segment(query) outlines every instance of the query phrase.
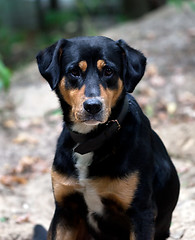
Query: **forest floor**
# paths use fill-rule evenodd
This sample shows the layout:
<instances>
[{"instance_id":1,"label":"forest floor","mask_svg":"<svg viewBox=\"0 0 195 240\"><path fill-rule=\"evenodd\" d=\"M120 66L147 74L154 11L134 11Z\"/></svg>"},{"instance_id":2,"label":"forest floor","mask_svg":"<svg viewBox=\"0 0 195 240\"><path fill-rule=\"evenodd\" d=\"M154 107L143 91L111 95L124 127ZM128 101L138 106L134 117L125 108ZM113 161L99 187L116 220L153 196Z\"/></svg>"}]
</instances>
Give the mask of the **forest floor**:
<instances>
[{"instance_id":1,"label":"forest floor","mask_svg":"<svg viewBox=\"0 0 195 240\"><path fill-rule=\"evenodd\" d=\"M178 171L181 184L181 191L179 201L173 215L170 240L175 239L190 240L195 239L195 139L195 37L195 12L186 4L182 8L166 7L137 21L114 27L101 34L115 39L122 38L132 46L142 51L149 58L145 76L137 88L134 95L144 111L150 119L153 128L161 136ZM55 150L57 137L60 133L62 124L58 108L58 102L48 85L40 76L35 61L28 66L14 74L10 91L0 94L0 222L0 240L28 240L32 239L33 226L38 223L48 228L54 209L53 197L51 187L50 170Z\"/></svg>"}]
</instances>

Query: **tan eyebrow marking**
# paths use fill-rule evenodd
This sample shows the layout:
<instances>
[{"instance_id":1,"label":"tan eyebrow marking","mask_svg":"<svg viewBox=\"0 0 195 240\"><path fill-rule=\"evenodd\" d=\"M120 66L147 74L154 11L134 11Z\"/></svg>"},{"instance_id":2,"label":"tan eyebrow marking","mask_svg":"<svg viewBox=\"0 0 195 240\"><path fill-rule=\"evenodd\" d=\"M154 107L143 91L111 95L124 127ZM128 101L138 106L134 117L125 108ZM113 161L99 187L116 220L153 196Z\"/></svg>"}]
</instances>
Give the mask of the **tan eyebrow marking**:
<instances>
[{"instance_id":1,"label":"tan eyebrow marking","mask_svg":"<svg viewBox=\"0 0 195 240\"><path fill-rule=\"evenodd\" d=\"M78 65L79 65L79 68L83 71L81 72L85 72L87 68L87 62L85 60L81 60L83 61L80 61Z\"/></svg>"},{"instance_id":2,"label":"tan eyebrow marking","mask_svg":"<svg viewBox=\"0 0 195 240\"><path fill-rule=\"evenodd\" d=\"M100 60L97 61L97 67L99 71L102 71L103 67L107 66L106 65L105 61L100 59Z\"/></svg>"}]
</instances>

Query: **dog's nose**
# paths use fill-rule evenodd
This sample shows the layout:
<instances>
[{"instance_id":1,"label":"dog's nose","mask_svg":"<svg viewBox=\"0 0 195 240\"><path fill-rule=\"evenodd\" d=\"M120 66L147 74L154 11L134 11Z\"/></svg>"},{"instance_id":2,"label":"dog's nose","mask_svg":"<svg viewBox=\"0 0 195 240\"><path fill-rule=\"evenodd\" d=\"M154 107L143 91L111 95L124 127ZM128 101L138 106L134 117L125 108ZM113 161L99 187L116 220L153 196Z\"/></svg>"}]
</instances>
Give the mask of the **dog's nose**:
<instances>
[{"instance_id":1,"label":"dog's nose","mask_svg":"<svg viewBox=\"0 0 195 240\"><path fill-rule=\"evenodd\" d=\"M84 109L89 113L91 114L95 114L101 111L102 107L102 105L101 101L97 100L99 99L92 98L87 100L86 100L83 105L84 105Z\"/></svg>"}]
</instances>

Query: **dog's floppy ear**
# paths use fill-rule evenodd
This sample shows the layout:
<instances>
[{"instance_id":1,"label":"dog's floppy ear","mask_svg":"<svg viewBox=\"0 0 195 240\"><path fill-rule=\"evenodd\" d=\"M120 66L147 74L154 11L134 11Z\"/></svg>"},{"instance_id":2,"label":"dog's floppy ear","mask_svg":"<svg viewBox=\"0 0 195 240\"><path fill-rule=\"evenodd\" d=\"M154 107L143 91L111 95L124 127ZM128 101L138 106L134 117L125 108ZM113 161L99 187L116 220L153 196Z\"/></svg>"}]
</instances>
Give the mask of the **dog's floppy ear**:
<instances>
[{"instance_id":1,"label":"dog's floppy ear","mask_svg":"<svg viewBox=\"0 0 195 240\"><path fill-rule=\"evenodd\" d=\"M127 45L127 43L123 40L121 39L116 42L118 46L122 49L123 53L123 75L124 85L127 92L133 92L134 89L138 83L141 79L144 74L146 65L146 59L142 53L135 49L134 49Z\"/></svg>"},{"instance_id":2,"label":"dog's floppy ear","mask_svg":"<svg viewBox=\"0 0 195 240\"><path fill-rule=\"evenodd\" d=\"M57 42L44 50L39 52L36 58L37 58L37 62L38 64L39 70L42 76L47 80L49 84L53 91L55 89L60 79L60 60L62 52L62 48L63 48L67 40L63 39L62 39Z\"/></svg>"}]
</instances>

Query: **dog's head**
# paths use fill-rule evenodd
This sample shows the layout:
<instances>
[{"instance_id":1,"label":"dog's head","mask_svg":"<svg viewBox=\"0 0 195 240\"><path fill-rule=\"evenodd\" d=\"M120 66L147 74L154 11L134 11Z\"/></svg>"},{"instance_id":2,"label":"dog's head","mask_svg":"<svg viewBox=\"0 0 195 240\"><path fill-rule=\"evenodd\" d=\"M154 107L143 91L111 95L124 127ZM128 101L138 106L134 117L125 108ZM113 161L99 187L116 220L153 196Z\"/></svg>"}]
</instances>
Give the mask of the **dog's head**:
<instances>
[{"instance_id":1,"label":"dog's head","mask_svg":"<svg viewBox=\"0 0 195 240\"><path fill-rule=\"evenodd\" d=\"M69 110L68 119L75 124L92 125L94 126L107 121L113 109L116 105L118 100L123 96L125 92L132 92L142 77L145 71L146 59L143 54L127 45L122 39L116 42L106 37L81 37L65 40L67 39L62 39L53 45L40 52L37 56L37 61L41 75L47 80L53 90L55 90L61 102L63 101Z\"/></svg>"}]
</instances>

